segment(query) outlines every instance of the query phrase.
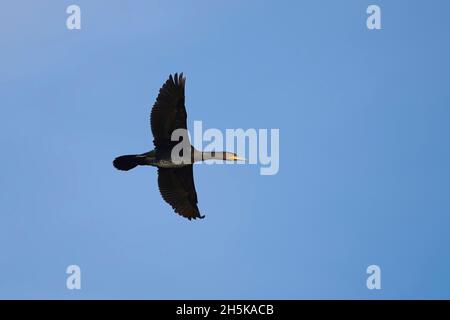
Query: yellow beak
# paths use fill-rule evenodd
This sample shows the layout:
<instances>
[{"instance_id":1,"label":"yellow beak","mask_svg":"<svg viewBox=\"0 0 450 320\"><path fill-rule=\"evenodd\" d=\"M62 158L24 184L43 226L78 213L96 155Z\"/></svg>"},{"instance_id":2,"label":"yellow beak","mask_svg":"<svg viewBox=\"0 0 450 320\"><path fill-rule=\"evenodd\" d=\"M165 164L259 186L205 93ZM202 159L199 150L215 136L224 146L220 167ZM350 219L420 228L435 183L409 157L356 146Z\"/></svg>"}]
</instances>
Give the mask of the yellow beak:
<instances>
[{"instance_id":1,"label":"yellow beak","mask_svg":"<svg viewBox=\"0 0 450 320\"><path fill-rule=\"evenodd\" d=\"M247 161L245 160L247 159L243 158L237 156L233 156L232 159L232 160L237 161Z\"/></svg>"}]
</instances>

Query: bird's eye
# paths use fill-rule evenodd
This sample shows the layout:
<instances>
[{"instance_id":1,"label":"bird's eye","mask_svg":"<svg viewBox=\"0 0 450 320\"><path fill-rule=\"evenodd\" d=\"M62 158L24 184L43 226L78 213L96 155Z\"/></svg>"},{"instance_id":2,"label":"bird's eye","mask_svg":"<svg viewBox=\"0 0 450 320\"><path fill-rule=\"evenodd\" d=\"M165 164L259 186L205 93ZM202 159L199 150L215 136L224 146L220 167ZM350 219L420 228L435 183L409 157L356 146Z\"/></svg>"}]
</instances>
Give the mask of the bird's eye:
<instances>
[{"instance_id":1,"label":"bird's eye","mask_svg":"<svg viewBox=\"0 0 450 320\"><path fill-rule=\"evenodd\" d=\"M212 151L211 154L212 157L215 157L215 151Z\"/></svg>"}]
</instances>

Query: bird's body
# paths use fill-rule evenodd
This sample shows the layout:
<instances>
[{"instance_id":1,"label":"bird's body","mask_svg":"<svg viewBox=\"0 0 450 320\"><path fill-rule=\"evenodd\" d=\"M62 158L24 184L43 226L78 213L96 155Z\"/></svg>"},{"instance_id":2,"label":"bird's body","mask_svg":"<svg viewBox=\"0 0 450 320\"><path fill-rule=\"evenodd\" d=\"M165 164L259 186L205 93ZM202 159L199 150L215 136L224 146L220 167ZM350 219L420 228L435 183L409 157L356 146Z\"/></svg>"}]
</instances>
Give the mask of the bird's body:
<instances>
[{"instance_id":1,"label":"bird's body","mask_svg":"<svg viewBox=\"0 0 450 320\"><path fill-rule=\"evenodd\" d=\"M126 161L129 159L138 165L145 165L152 166L160 168L174 168L186 166L185 164L174 163L171 159L169 154L163 150L158 152L155 150L154 150L138 155L122 156L123 158L120 157L116 158L116 167L120 166L119 162L122 159Z\"/></svg>"},{"instance_id":2,"label":"bird's body","mask_svg":"<svg viewBox=\"0 0 450 320\"><path fill-rule=\"evenodd\" d=\"M114 167L119 170L127 171L139 166L153 166L158 167L158 183L161 195L165 201L169 203L176 212L189 219L203 218L197 206L198 201L193 178L193 163L211 159L236 161L245 159L238 158L236 154L227 152L204 152L196 150L189 142L186 122L187 116L184 103L185 79L182 73L170 76L161 89L151 112L151 127L154 138L154 150L139 155L126 155L118 157L113 161ZM181 134L177 140L172 137L175 130L181 130ZM181 154L177 151L176 156L173 155L176 146L182 146Z\"/></svg>"}]
</instances>

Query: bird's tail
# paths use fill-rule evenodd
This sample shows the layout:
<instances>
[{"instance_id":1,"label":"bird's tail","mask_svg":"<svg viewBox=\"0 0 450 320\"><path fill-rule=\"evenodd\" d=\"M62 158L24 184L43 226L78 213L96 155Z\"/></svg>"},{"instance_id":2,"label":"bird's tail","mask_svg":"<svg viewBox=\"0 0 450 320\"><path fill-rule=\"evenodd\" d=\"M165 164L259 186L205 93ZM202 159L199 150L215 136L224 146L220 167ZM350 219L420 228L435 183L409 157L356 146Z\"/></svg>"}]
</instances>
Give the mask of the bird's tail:
<instances>
[{"instance_id":1,"label":"bird's tail","mask_svg":"<svg viewBox=\"0 0 450 320\"><path fill-rule=\"evenodd\" d=\"M144 164L142 161L143 161L143 157L138 155L123 155L125 156L120 156L114 159L113 164L114 167L119 170L126 171L130 170L136 167L136 166Z\"/></svg>"}]
</instances>

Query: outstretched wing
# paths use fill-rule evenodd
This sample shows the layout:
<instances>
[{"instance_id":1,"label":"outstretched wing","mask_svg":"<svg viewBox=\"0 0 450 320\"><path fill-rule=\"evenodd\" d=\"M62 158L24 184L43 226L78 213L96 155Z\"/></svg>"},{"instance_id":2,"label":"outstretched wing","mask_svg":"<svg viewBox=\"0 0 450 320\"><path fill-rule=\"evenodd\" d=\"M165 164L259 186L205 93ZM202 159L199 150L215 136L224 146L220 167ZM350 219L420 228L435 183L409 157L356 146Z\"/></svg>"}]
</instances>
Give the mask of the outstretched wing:
<instances>
[{"instance_id":1,"label":"outstretched wing","mask_svg":"<svg viewBox=\"0 0 450 320\"><path fill-rule=\"evenodd\" d=\"M160 192L164 200L171 205L175 212L189 219L204 218L200 214L197 204L197 196L194 183L193 174L193 165L176 168L158 168L158 183Z\"/></svg>"},{"instance_id":2,"label":"outstretched wing","mask_svg":"<svg viewBox=\"0 0 450 320\"><path fill-rule=\"evenodd\" d=\"M160 89L159 94L152 109L150 119L151 128L154 139L154 144L156 148L169 148L178 142L171 141L172 132L176 129L187 129L186 121L187 117L185 106L185 82L186 80L182 72L179 76L177 73L173 77L170 74L169 78Z\"/></svg>"}]
</instances>

